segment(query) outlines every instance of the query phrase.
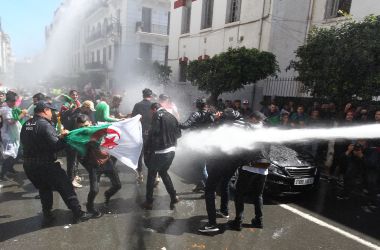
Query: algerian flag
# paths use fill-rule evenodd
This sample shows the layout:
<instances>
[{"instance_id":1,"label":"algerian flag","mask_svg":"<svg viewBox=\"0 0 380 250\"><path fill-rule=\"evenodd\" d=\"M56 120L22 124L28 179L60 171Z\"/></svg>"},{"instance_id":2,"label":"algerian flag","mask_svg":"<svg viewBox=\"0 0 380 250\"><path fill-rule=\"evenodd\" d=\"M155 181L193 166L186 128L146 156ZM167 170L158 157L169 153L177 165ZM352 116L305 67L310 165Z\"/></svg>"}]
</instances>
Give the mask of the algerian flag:
<instances>
[{"instance_id":1,"label":"algerian flag","mask_svg":"<svg viewBox=\"0 0 380 250\"><path fill-rule=\"evenodd\" d=\"M135 117L118 122L82 128L71 131L65 138L66 142L72 147L76 149L81 155L85 155L87 146L85 145L90 141L97 141L102 150L106 151L110 154L129 167L136 170L143 144L142 135L142 129L140 119L141 115L134 116Z\"/></svg>"}]
</instances>

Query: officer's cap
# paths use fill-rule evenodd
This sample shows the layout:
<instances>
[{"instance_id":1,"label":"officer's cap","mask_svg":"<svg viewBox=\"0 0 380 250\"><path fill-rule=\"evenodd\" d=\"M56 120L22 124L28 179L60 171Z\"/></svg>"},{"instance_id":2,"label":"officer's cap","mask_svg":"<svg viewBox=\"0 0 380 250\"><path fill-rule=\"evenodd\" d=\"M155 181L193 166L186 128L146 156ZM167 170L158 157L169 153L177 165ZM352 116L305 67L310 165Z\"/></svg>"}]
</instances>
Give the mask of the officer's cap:
<instances>
[{"instance_id":1,"label":"officer's cap","mask_svg":"<svg viewBox=\"0 0 380 250\"><path fill-rule=\"evenodd\" d=\"M37 103L35 107L34 112L35 113L41 112L45 109L48 108L52 110L56 110L56 108L51 104L45 101L40 101L38 102Z\"/></svg>"}]
</instances>

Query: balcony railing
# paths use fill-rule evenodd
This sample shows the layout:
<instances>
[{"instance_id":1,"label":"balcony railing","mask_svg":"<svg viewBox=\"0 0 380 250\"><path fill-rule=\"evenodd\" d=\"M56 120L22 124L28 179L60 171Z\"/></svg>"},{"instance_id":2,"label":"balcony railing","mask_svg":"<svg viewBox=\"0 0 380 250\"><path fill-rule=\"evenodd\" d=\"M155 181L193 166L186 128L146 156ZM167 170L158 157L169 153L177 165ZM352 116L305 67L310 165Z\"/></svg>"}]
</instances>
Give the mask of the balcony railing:
<instances>
[{"instance_id":1,"label":"balcony railing","mask_svg":"<svg viewBox=\"0 0 380 250\"><path fill-rule=\"evenodd\" d=\"M88 70L105 70L107 69L107 65L100 62L92 62L94 63L89 63L85 64L85 69Z\"/></svg>"},{"instance_id":2,"label":"balcony railing","mask_svg":"<svg viewBox=\"0 0 380 250\"><path fill-rule=\"evenodd\" d=\"M115 24L111 24L109 25L104 29L100 32L97 32L93 34L86 38L86 42L89 43L95 41L99 39L102 39L113 36L111 37L119 36L120 34L120 25L116 23Z\"/></svg>"},{"instance_id":3,"label":"balcony railing","mask_svg":"<svg viewBox=\"0 0 380 250\"><path fill-rule=\"evenodd\" d=\"M164 25L153 24L149 25L144 25L144 22L137 22L136 25L136 31L139 32L149 33L156 34L164 35L168 35L168 26Z\"/></svg>"}]
</instances>

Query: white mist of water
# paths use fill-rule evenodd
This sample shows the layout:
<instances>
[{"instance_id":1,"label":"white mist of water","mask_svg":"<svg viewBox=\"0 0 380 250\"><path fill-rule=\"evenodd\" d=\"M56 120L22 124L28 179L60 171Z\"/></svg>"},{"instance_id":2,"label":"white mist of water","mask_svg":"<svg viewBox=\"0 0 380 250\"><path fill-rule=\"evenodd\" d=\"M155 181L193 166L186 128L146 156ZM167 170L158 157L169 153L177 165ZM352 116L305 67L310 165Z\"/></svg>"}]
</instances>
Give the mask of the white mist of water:
<instances>
[{"instance_id":1,"label":"white mist of water","mask_svg":"<svg viewBox=\"0 0 380 250\"><path fill-rule=\"evenodd\" d=\"M322 140L337 139L365 139L380 138L380 124L375 124L369 125L335 128L291 129L286 130L275 128L262 128L253 130L228 126L222 126L216 129L212 129L190 132L183 135L179 142L179 148L184 149L189 149L196 152L206 154L212 154L218 152L222 152L228 154L235 154L242 150L251 150L256 148L261 143L284 143L308 141L322 139Z\"/></svg>"}]
</instances>

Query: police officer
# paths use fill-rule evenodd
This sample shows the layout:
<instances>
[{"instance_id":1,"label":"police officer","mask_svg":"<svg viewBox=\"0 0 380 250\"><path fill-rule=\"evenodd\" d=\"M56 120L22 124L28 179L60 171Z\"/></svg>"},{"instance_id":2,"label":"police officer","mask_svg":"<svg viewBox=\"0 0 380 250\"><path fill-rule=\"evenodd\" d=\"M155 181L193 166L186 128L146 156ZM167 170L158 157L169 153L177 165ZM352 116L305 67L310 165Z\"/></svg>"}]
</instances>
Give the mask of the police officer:
<instances>
[{"instance_id":1,"label":"police officer","mask_svg":"<svg viewBox=\"0 0 380 250\"><path fill-rule=\"evenodd\" d=\"M205 129L211 126L215 122L214 115L208 111L206 103L206 99L202 98L198 98L195 103L196 105L197 111L193 112L185 122L180 124L180 129L188 129L192 130ZM193 192L204 191L207 178L208 177L206 169L206 163L204 158L198 158L195 163L196 167L200 174L200 179L196 186L194 187Z\"/></svg>"},{"instance_id":2,"label":"police officer","mask_svg":"<svg viewBox=\"0 0 380 250\"><path fill-rule=\"evenodd\" d=\"M22 144L24 148L24 160L23 167L28 178L39 191L41 200L44 219L44 224L49 223L54 219L51 211L53 203L53 190L58 192L67 206L73 213L73 222L76 223L89 219L90 215L82 211L81 207L69 178L61 167L59 162L56 162L57 158L56 153L66 147L63 138L68 132L64 131L61 136L57 135L56 131L51 122L53 106L45 101L41 101L36 104L34 111L35 115L23 125L20 136Z\"/></svg>"}]
</instances>

